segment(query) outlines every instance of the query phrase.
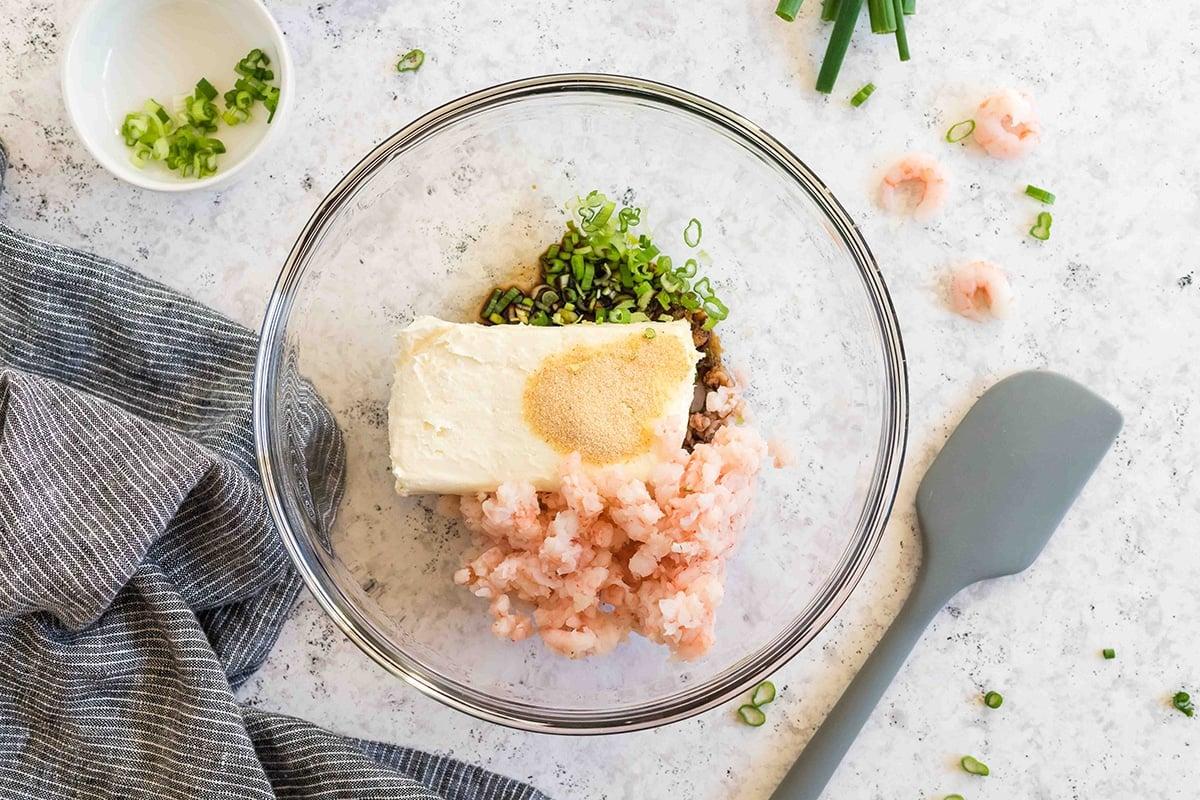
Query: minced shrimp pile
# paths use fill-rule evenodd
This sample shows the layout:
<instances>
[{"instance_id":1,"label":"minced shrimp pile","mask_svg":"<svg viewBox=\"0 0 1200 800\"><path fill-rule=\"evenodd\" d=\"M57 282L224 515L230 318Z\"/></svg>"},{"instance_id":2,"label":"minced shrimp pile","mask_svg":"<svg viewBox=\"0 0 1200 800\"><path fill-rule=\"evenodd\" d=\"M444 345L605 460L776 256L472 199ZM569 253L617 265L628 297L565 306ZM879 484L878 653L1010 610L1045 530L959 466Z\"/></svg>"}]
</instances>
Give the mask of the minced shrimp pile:
<instances>
[{"instance_id":1,"label":"minced shrimp pile","mask_svg":"<svg viewBox=\"0 0 1200 800\"><path fill-rule=\"evenodd\" d=\"M692 450L660 446L661 459L646 481L630 478L619 468L585 470L577 453L563 460L559 490L539 493L529 484L505 483L494 493L463 497L459 507L467 525L483 541L483 549L455 574L454 580L490 602L494 634L517 641L538 633L550 649L575 659L609 652L632 631L669 647L675 657L689 660L703 655L714 642L714 614L722 599L725 560L738 542L753 501L756 476L768 452L767 444L752 427L723 423L708 442L696 444ZM708 393L706 411L720 417L741 413L740 394L730 386Z\"/></svg>"}]
</instances>

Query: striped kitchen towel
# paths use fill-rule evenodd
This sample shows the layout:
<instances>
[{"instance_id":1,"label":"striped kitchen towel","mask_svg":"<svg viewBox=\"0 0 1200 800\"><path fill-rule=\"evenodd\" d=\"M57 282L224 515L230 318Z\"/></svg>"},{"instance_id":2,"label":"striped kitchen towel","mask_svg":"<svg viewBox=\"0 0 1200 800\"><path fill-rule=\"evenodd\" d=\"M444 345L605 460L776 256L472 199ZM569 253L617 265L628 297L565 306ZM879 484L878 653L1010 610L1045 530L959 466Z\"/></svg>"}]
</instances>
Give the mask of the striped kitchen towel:
<instances>
[{"instance_id":1,"label":"striped kitchen towel","mask_svg":"<svg viewBox=\"0 0 1200 800\"><path fill-rule=\"evenodd\" d=\"M301 587L269 518L256 474L250 423L250 388L256 341L253 334L204 307L106 260L40 241L0 227L0 798L62 799L393 798L420 800L531 800L545 796L524 784L455 761L398 747L337 737L310 724L240 705L232 691L264 661ZM312 395L311 429L300 432L315 455L328 463L332 484L313 496L336 498L344 459L334 420ZM0 183L7 161L0 145Z\"/></svg>"}]
</instances>

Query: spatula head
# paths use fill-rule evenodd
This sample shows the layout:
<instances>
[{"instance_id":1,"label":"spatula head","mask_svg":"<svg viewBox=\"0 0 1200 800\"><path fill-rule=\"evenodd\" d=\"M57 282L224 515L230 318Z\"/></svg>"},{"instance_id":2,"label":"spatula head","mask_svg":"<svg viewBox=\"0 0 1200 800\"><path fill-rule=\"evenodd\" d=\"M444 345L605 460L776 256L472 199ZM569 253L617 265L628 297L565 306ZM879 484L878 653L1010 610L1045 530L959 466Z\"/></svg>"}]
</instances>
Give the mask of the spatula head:
<instances>
[{"instance_id":1,"label":"spatula head","mask_svg":"<svg viewBox=\"0 0 1200 800\"><path fill-rule=\"evenodd\" d=\"M940 573L959 588L983 579L1022 572L1034 561L1113 442L1122 425L1121 415L1112 405L1079 384L1055 373L1034 371L1011 375L988 390L962 420L924 477L918 491L916 503L925 546L926 567Z\"/></svg>"}]
</instances>

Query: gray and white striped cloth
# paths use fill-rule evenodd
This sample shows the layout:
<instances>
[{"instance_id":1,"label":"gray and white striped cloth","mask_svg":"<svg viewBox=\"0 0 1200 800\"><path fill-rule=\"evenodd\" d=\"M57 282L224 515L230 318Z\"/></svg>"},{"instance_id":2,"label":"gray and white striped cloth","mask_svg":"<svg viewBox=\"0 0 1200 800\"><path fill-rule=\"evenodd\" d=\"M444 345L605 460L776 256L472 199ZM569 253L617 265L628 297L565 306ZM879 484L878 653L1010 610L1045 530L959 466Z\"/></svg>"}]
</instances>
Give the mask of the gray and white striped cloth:
<instances>
[{"instance_id":1,"label":"gray and white striped cloth","mask_svg":"<svg viewBox=\"0 0 1200 800\"><path fill-rule=\"evenodd\" d=\"M205 800L220 798L397 798L420 800L544 800L544 795L523 784L456 761L398 747L338 737L307 723L241 706L232 693L265 659L301 587L269 519L254 466L249 394L256 341L251 333L208 309L113 263L27 237L0 224L0 799L135 798ZM342 452L334 420L312 396L313 422L306 444L340 482ZM0 184L7 160L0 146Z\"/></svg>"}]
</instances>

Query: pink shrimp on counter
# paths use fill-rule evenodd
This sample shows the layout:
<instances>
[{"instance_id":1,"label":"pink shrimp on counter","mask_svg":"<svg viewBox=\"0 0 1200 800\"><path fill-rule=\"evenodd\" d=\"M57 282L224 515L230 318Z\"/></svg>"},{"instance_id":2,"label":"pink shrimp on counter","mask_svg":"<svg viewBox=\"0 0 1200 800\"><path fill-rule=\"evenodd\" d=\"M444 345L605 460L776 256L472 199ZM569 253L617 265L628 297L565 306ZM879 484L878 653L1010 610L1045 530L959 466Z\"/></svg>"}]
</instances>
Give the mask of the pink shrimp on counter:
<instances>
[{"instance_id":1,"label":"pink shrimp on counter","mask_svg":"<svg viewBox=\"0 0 1200 800\"><path fill-rule=\"evenodd\" d=\"M975 116L974 138L992 157L1008 159L1018 158L1030 152L1040 140L1041 125L1031 97L1025 93L1010 89L1004 89L986 98L977 109Z\"/></svg>"},{"instance_id":2,"label":"pink shrimp on counter","mask_svg":"<svg viewBox=\"0 0 1200 800\"><path fill-rule=\"evenodd\" d=\"M922 153L911 153L896 161L885 173L880 185L879 200L883 209L896 213L908 213L915 219L923 221L931 218L938 213L945 202L949 190L945 171L933 157Z\"/></svg>"},{"instance_id":3,"label":"pink shrimp on counter","mask_svg":"<svg viewBox=\"0 0 1200 800\"><path fill-rule=\"evenodd\" d=\"M1008 315L1012 304L1013 293L1005 273L996 265L987 261L973 261L954 270L950 286L950 298L953 309L963 316L976 321L984 321L990 318L1002 318Z\"/></svg>"}]
</instances>

